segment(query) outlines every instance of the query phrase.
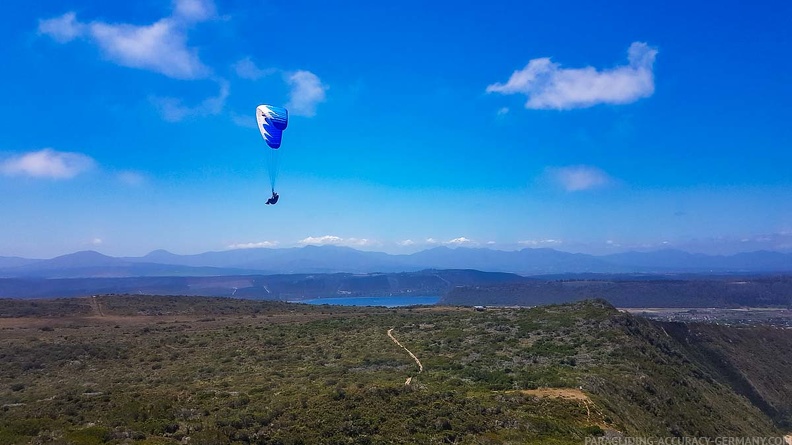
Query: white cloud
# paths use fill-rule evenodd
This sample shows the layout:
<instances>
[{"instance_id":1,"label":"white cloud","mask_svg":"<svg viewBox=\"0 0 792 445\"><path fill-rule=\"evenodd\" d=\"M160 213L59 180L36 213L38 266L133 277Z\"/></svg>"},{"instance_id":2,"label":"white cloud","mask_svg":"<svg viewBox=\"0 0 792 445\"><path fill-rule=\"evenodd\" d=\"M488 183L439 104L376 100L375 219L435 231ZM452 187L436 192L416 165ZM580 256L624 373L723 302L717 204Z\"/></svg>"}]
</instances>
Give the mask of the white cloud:
<instances>
[{"instance_id":1,"label":"white cloud","mask_svg":"<svg viewBox=\"0 0 792 445\"><path fill-rule=\"evenodd\" d=\"M43 20L39 20L38 33L49 36L60 43L67 43L82 35L86 29L85 25L77 22L75 12L68 12L62 16L50 19Z\"/></svg>"},{"instance_id":2,"label":"white cloud","mask_svg":"<svg viewBox=\"0 0 792 445\"><path fill-rule=\"evenodd\" d=\"M126 24L112 25L100 22L94 22L89 25L90 33L108 59L122 66L150 70L176 79L192 79L204 77L209 74L209 69L198 59L197 50L186 47L186 35L177 21L165 17L149 26L138 26Z\"/></svg>"},{"instance_id":3,"label":"white cloud","mask_svg":"<svg viewBox=\"0 0 792 445\"><path fill-rule=\"evenodd\" d=\"M459 246L460 245L467 245L476 244L475 242L465 237L458 237L445 242L445 244L455 245Z\"/></svg>"},{"instance_id":4,"label":"white cloud","mask_svg":"<svg viewBox=\"0 0 792 445\"><path fill-rule=\"evenodd\" d=\"M101 245L103 242L104 241L100 238L93 238L90 243L96 246Z\"/></svg>"},{"instance_id":5,"label":"white cloud","mask_svg":"<svg viewBox=\"0 0 792 445\"><path fill-rule=\"evenodd\" d=\"M286 79L291 88L290 93L290 99L286 107L289 109L292 114L310 117L315 115L317 104L325 101L325 93L328 87L323 85L319 77L309 71L300 70L287 76Z\"/></svg>"},{"instance_id":6,"label":"white cloud","mask_svg":"<svg viewBox=\"0 0 792 445\"><path fill-rule=\"evenodd\" d=\"M207 20L215 16L216 12L214 3L210 0L175 0L174 5L174 16L184 19L182 20L197 22Z\"/></svg>"},{"instance_id":7,"label":"white cloud","mask_svg":"<svg viewBox=\"0 0 792 445\"><path fill-rule=\"evenodd\" d=\"M10 176L27 176L58 179L68 179L87 171L94 167L96 163L92 158L83 154L70 152L60 152L47 148L38 151L25 153L0 162L0 173Z\"/></svg>"},{"instance_id":8,"label":"white cloud","mask_svg":"<svg viewBox=\"0 0 792 445\"><path fill-rule=\"evenodd\" d=\"M213 0L172 0L173 9L171 14L146 25L123 23L109 23L101 21L80 22L74 12L69 12L61 16L39 21L38 32L62 43L66 43L82 36L97 45L106 59L121 66L157 72L171 78L187 80L213 78L212 70L200 60L198 49L188 44L188 34L195 24L218 17ZM318 76L308 70L298 70L284 75L283 80L290 86L288 108L294 116L315 116L317 105L326 100L327 87ZM158 97L153 100L165 120L173 122L182 120L189 116L204 116L217 114L224 108L228 93L228 83L220 78L220 94L207 99L195 106L186 106L181 99L169 97ZM272 68L260 68L248 57L236 62L232 67L240 78L256 80L279 71ZM240 124L240 119L231 117L235 123ZM250 126L246 121L243 126Z\"/></svg>"},{"instance_id":9,"label":"white cloud","mask_svg":"<svg viewBox=\"0 0 792 445\"><path fill-rule=\"evenodd\" d=\"M424 241L428 244L436 244L439 242L433 238L429 237L431 238L428 238Z\"/></svg>"},{"instance_id":10,"label":"white cloud","mask_svg":"<svg viewBox=\"0 0 792 445\"><path fill-rule=\"evenodd\" d=\"M271 248L275 247L280 243L277 241L263 241L259 242L239 243L229 245L227 249L241 249L262 248Z\"/></svg>"},{"instance_id":11,"label":"white cloud","mask_svg":"<svg viewBox=\"0 0 792 445\"><path fill-rule=\"evenodd\" d=\"M144 175L138 172L132 171L122 171L117 174L117 179L122 183L131 186L138 186L142 185L147 181Z\"/></svg>"},{"instance_id":12,"label":"white cloud","mask_svg":"<svg viewBox=\"0 0 792 445\"><path fill-rule=\"evenodd\" d=\"M84 23L78 21L74 12L67 13L60 17L39 21L39 33L48 35L58 42L65 43L85 34L98 45L107 59L121 66L149 70L177 79L193 79L207 77L211 72L200 60L196 49L188 47L186 30L188 25L211 18L215 13L213 2L207 0L177 0L174 4L174 15L159 20L150 25L112 24L99 21Z\"/></svg>"},{"instance_id":13,"label":"white cloud","mask_svg":"<svg viewBox=\"0 0 792 445\"><path fill-rule=\"evenodd\" d=\"M502 107L497 111L497 115L500 116L502 116L508 114L510 110L509 109L508 107Z\"/></svg>"},{"instance_id":14,"label":"white cloud","mask_svg":"<svg viewBox=\"0 0 792 445\"><path fill-rule=\"evenodd\" d=\"M552 181L563 187L567 191L580 191L604 187L612 183L612 178L603 171L593 166L577 165L578 166L556 167L547 168L546 173Z\"/></svg>"},{"instance_id":15,"label":"white cloud","mask_svg":"<svg viewBox=\"0 0 792 445\"><path fill-rule=\"evenodd\" d=\"M409 239L408 239L401 241L397 242L398 245L403 246L405 247L414 245L415 243L415 242Z\"/></svg>"},{"instance_id":16,"label":"white cloud","mask_svg":"<svg viewBox=\"0 0 792 445\"><path fill-rule=\"evenodd\" d=\"M219 80L219 90L218 95L207 98L197 105L193 107L186 106L180 99L174 98L153 98L153 101L166 121L173 122L177 122L191 116L203 116L216 115L220 113L224 107L227 98L229 94L229 83L224 80Z\"/></svg>"},{"instance_id":17,"label":"white cloud","mask_svg":"<svg viewBox=\"0 0 792 445\"><path fill-rule=\"evenodd\" d=\"M316 244L320 245L331 244L337 245L343 243L343 238L337 236L325 235L326 236L314 237L310 236L302 240L298 241L299 244L309 245L310 244Z\"/></svg>"},{"instance_id":18,"label":"white cloud","mask_svg":"<svg viewBox=\"0 0 792 445\"><path fill-rule=\"evenodd\" d=\"M485 91L505 94L525 94L528 98L525 107L531 109L563 109L584 108L604 103L611 104L627 104L652 95L654 90L653 64L658 50L642 42L633 42L628 50L628 65L602 70L591 67L566 69L546 58L531 59L524 69L515 71L505 84L497 83L489 85Z\"/></svg>"},{"instance_id":19,"label":"white cloud","mask_svg":"<svg viewBox=\"0 0 792 445\"><path fill-rule=\"evenodd\" d=\"M250 57L247 57L236 62L233 66L236 73L240 78L252 80L257 80L261 78L275 73L277 70L273 68L261 69L252 61Z\"/></svg>"}]
</instances>

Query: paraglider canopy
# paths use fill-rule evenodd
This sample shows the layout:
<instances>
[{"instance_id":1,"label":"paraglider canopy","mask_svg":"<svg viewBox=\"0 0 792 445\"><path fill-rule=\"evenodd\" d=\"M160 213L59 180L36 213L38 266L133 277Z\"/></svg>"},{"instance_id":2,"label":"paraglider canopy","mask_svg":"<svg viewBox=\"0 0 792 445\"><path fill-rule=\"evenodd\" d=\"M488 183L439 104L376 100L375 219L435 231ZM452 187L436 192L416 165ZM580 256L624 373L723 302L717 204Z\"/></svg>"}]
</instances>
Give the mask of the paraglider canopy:
<instances>
[{"instance_id":1,"label":"paraglider canopy","mask_svg":"<svg viewBox=\"0 0 792 445\"><path fill-rule=\"evenodd\" d=\"M267 155L267 162L269 170L270 182L274 198L275 184L279 169L279 155L283 131L286 129L288 122L288 112L285 108L268 105L259 105L256 109L256 118L260 132L266 143L269 148ZM272 203L277 202L277 198Z\"/></svg>"},{"instance_id":2,"label":"paraglider canopy","mask_svg":"<svg viewBox=\"0 0 792 445\"><path fill-rule=\"evenodd\" d=\"M259 105L256 110L256 116L259 129L268 146L273 149L277 149L281 146L282 132L286 129L288 122L288 112L285 108L266 105Z\"/></svg>"}]
</instances>

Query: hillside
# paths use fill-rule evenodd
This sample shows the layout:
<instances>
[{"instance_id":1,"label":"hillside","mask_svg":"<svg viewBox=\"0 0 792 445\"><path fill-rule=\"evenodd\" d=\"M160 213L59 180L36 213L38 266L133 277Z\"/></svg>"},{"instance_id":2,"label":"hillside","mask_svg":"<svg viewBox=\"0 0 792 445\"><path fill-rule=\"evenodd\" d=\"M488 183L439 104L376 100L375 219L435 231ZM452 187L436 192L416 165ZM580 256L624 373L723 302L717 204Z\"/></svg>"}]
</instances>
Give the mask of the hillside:
<instances>
[{"instance_id":1,"label":"hillside","mask_svg":"<svg viewBox=\"0 0 792 445\"><path fill-rule=\"evenodd\" d=\"M660 323L660 327L680 344L687 355L704 364L708 372L717 380L729 383L732 388L766 413L779 425L788 430L792 430L792 385L789 380L789 371L792 367L792 344L790 330L759 326L755 327L739 327L735 328L711 324Z\"/></svg>"},{"instance_id":2,"label":"hillside","mask_svg":"<svg viewBox=\"0 0 792 445\"><path fill-rule=\"evenodd\" d=\"M792 307L792 277L787 275L774 276L725 276L687 277L683 279L646 279L636 280L626 277L619 279L572 279L536 280L517 283L503 283L457 286L444 296L440 303L452 305L484 305L529 306L570 302L593 298L601 298L618 307L630 308L643 307L704 307L777 306Z\"/></svg>"},{"instance_id":3,"label":"hillside","mask_svg":"<svg viewBox=\"0 0 792 445\"><path fill-rule=\"evenodd\" d=\"M626 314L599 300L529 309L402 308L396 309L313 306L222 298L102 296L67 300L0 300L0 326L4 339L0 346L0 444L59 441L70 443L222 444L229 443L578 443L590 436L780 436L789 426L792 389L786 382L792 354L792 331L660 324ZM386 335L388 330L421 361L425 370L419 374L414 361Z\"/></svg>"}]
</instances>

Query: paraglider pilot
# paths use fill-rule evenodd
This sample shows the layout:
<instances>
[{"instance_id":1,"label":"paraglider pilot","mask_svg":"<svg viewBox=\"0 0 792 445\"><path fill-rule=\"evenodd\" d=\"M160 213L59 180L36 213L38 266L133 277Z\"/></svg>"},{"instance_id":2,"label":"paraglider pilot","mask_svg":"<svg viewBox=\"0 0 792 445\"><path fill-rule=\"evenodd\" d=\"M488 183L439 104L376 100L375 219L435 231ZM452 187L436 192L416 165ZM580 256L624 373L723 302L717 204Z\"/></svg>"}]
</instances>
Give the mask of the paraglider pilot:
<instances>
[{"instance_id":1,"label":"paraglider pilot","mask_svg":"<svg viewBox=\"0 0 792 445\"><path fill-rule=\"evenodd\" d=\"M266 202L267 206L268 205L272 204L273 205L277 203L279 198L279 195L273 189L272 194L272 195Z\"/></svg>"}]
</instances>

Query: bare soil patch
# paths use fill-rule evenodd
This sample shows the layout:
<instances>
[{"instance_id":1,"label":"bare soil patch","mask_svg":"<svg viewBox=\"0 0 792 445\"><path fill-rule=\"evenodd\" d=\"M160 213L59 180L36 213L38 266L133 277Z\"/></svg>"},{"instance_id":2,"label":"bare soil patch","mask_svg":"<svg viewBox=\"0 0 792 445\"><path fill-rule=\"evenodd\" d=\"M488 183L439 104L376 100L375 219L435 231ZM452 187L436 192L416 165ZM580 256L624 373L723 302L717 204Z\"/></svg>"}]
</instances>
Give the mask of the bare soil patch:
<instances>
[{"instance_id":1,"label":"bare soil patch","mask_svg":"<svg viewBox=\"0 0 792 445\"><path fill-rule=\"evenodd\" d=\"M591 402L589 397L579 389L571 388L537 388L539 389L525 390L520 390L520 394L530 395L542 398L559 398L571 400L577 400Z\"/></svg>"}]
</instances>

